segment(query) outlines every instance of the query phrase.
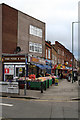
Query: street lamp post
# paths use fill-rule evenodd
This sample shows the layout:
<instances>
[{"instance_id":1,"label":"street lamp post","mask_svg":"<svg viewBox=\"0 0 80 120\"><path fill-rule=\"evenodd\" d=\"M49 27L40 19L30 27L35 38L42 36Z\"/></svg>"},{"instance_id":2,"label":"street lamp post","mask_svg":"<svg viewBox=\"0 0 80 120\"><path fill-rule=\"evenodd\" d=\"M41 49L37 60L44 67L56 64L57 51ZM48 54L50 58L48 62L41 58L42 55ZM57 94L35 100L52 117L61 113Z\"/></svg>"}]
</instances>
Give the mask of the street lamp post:
<instances>
[{"instance_id":1,"label":"street lamp post","mask_svg":"<svg viewBox=\"0 0 80 120\"><path fill-rule=\"evenodd\" d=\"M74 22L72 22L72 84L73 82L73 66L74 62L73 51L73 44L74 38L73 40L74 36L74 28L73 30L74 26Z\"/></svg>"},{"instance_id":2,"label":"street lamp post","mask_svg":"<svg viewBox=\"0 0 80 120\"><path fill-rule=\"evenodd\" d=\"M78 22L72 22L72 84L73 82L73 74L74 76L73 72L74 62L74 54L73 56L74 50L74 24L78 23L76 24L80 23L80 21L76 21Z\"/></svg>"}]
</instances>

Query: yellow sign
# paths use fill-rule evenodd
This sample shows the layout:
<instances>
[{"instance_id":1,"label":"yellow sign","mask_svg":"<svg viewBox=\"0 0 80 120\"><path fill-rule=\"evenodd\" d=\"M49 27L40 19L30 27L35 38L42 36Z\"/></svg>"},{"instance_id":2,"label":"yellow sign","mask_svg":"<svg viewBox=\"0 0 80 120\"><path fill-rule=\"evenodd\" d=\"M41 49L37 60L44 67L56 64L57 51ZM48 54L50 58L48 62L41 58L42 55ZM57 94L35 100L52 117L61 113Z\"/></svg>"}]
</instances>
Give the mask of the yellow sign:
<instances>
[{"instance_id":1,"label":"yellow sign","mask_svg":"<svg viewBox=\"0 0 80 120\"><path fill-rule=\"evenodd\" d=\"M31 61L34 62L38 63L39 61L39 59L34 57L32 57Z\"/></svg>"},{"instance_id":2,"label":"yellow sign","mask_svg":"<svg viewBox=\"0 0 80 120\"><path fill-rule=\"evenodd\" d=\"M19 68L19 73L22 73L22 68Z\"/></svg>"}]
</instances>

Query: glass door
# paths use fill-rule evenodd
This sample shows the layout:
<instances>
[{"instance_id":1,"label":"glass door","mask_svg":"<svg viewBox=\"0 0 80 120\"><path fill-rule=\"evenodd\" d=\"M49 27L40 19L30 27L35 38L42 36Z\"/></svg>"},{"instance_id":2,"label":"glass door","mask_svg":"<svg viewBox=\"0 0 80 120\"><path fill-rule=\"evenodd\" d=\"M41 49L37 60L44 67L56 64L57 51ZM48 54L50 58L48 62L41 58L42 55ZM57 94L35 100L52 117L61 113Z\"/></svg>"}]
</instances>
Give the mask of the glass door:
<instances>
[{"instance_id":1,"label":"glass door","mask_svg":"<svg viewBox=\"0 0 80 120\"><path fill-rule=\"evenodd\" d=\"M25 67L16 67L16 77L24 77L25 75Z\"/></svg>"}]
</instances>

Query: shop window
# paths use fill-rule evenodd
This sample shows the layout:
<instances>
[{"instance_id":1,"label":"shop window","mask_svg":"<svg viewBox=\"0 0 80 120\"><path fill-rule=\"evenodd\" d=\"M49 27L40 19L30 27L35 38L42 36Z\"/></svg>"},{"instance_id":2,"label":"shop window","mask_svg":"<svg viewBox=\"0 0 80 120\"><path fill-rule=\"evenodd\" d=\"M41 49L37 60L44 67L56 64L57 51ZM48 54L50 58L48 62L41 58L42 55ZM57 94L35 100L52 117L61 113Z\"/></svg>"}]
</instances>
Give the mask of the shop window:
<instances>
[{"instance_id":1,"label":"shop window","mask_svg":"<svg viewBox=\"0 0 80 120\"><path fill-rule=\"evenodd\" d=\"M48 57L50 60L50 49L48 49Z\"/></svg>"}]
</instances>

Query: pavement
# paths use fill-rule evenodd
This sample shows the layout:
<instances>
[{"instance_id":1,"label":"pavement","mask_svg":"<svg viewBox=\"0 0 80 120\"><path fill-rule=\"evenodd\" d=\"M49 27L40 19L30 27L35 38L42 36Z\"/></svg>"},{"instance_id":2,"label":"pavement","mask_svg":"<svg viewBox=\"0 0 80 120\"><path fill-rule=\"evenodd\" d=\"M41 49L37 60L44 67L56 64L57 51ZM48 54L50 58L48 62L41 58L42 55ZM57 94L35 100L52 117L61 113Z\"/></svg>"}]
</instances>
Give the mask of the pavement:
<instances>
[{"instance_id":1,"label":"pavement","mask_svg":"<svg viewBox=\"0 0 80 120\"><path fill-rule=\"evenodd\" d=\"M44 90L42 94L40 90L26 90L26 95L24 95L24 89L20 89L19 95L17 94L4 94L6 93L2 94L2 97L9 97L18 98L33 99L37 99L48 100L52 100L56 101L56 100L60 101L64 101L78 99L79 95L78 97L78 93L79 87L78 82L73 82L75 83L69 82L65 79L59 79L59 83L58 86L54 86L56 85L54 84L48 88L47 87L46 91Z\"/></svg>"}]
</instances>

